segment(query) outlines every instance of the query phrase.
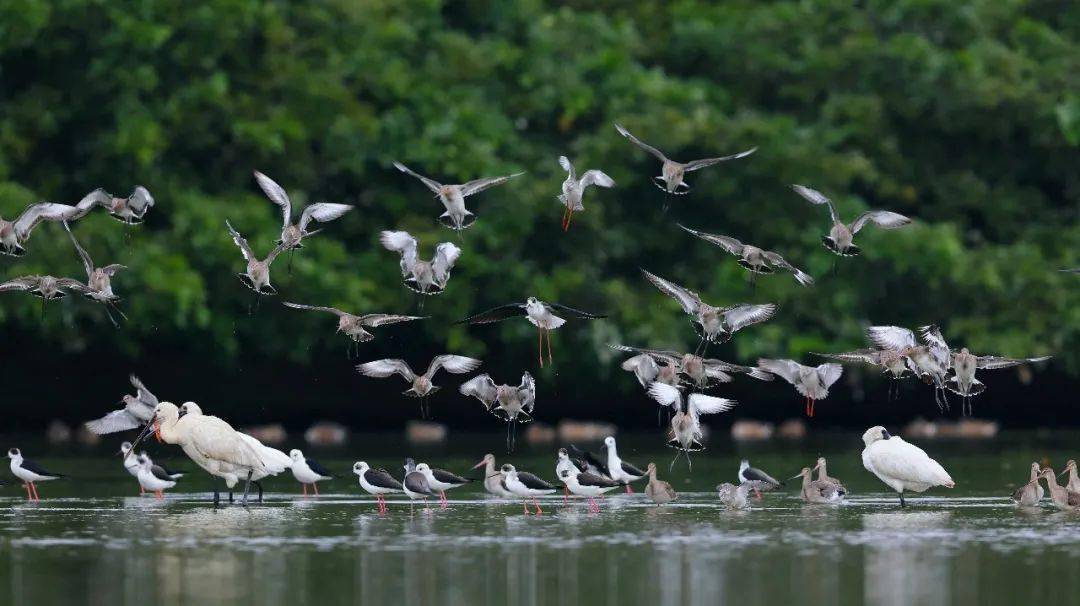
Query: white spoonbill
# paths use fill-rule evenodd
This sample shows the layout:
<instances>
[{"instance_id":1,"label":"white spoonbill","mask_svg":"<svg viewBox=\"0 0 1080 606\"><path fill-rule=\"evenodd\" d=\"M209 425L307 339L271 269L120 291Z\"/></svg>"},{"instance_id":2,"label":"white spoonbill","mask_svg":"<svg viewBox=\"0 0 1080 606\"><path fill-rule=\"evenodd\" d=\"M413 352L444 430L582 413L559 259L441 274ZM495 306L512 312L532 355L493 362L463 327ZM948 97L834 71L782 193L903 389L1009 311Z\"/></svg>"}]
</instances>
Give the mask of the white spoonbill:
<instances>
[{"instance_id":1,"label":"white spoonbill","mask_svg":"<svg viewBox=\"0 0 1080 606\"><path fill-rule=\"evenodd\" d=\"M864 467L880 479L899 494L901 506L906 507L903 493L906 489L921 493L935 486L954 487L955 483L950 476L940 464L931 458L920 448L890 434L884 427L875 426L868 429L863 435L865 447L861 454Z\"/></svg>"}]
</instances>

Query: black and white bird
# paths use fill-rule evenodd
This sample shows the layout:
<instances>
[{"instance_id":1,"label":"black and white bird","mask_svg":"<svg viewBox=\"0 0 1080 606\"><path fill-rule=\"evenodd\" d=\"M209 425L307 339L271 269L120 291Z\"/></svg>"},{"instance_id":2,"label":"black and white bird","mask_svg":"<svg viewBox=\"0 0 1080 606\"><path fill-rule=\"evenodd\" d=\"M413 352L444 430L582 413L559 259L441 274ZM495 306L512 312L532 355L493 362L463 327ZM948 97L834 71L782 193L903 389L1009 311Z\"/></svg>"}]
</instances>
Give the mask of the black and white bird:
<instances>
[{"instance_id":1,"label":"black and white bird","mask_svg":"<svg viewBox=\"0 0 1080 606\"><path fill-rule=\"evenodd\" d=\"M561 187L562 193L557 197L564 209L562 224L563 230L567 232L574 212L584 210L582 202L584 191L591 185L607 188L615 187L615 183L613 179L602 171L594 169L586 171L579 178L569 158L561 155L558 159L560 165L568 174Z\"/></svg>"},{"instance_id":2,"label":"black and white bird","mask_svg":"<svg viewBox=\"0 0 1080 606\"><path fill-rule=\"evenodd\" d=\"M475 221L475 215L466 209L464 198L478 193L492 187L500 185L524 173L520 172L508 175L496 177L481 178L461 184L443 184L416 173L400 162L394 162L394 166L400 171L419 180L434 193L446 209L438 218L439 222L449 228L459 232L471 226Z\"/></svg>"},{"instance_id":3,"label":"black and white bird","mask_svg":"<svg viewBox=\"0 0 1080 606\"><path fill-rule=\"evenodd\" d=\"M120 401L124 408L113 411L100 418L86 422L85 427L92 433L101 435L140 428L152 419L159 400L153 393L149 391L138 377L133 374L128 377L135 390L135 395L124 395Z\"/></svg>"},{"instance_id":4,"label":"black and white bird","mask_svg":"<svg viewBox=\"0 0 1080 606\"><path fill-rule=\"evenodd\" d=\"M653 178L655 185L669 194L682 195L689 193L690 187L684 182L685 174L694 171L727 161L743 158L752 154L756 151L756 147L733 155L695 160L686 163L682 163L669 159L662 152L638 139L622 126L616 122L615 126L618 132L638 147L660 160L662 164L661 175Z\"/></svg>"},{"instance_id":5,"label":"black and white bird","mask_svg":"<svg viewBox=\"0 0 1080 606\"><path fill-rule=\"evenodd\" d=\"M334 475L329 472L317 461L313 459L305 457L303 453L298 449L294 449L289 452L289 456L292 461L291 470L296 480L302 484L303 488L303 495L307 498L307 486L311 485L314 491L315 496L319 495L317 487L317 482L333 479Z\"/></svg>"},{"instance_id":6,"label":"black and white bird","mask_svg":"<svg viewBox=\"0 0 1080 606\"><path fill-rule=\"evenodd\" d=\"M433 379L440 369L444 369L448 372L454 374L461 374L473 371L482 364L481 360L453 354L443 354L433 358L424 374L416 374L405 361L398 359L383 359L357 365L356 370L366 376L376 378L385 378L397 374L410 383L410 388L402 393L406 396L419 398L420 402L422 417L427 417L429 412L427 408L427 397L442 388L433 384Z\"/></svg>"},{"instance_id":7,"label":"black and white bird","mask_svg":"<svg viewBox=\"0 0 1080 606\"><path fill-rule=\"evenodd\" d=\"M582 471L575 467L570 467L559 472L559 477L563 482L567 490L574 495L588 497L589 511L597 514L601 509L595 498L617 488L619 483L604 476Z\"/></svg>"},{"instance_id":8,"label":"black and white bird","mask_svg":"<svg viewBox=\"0 0 1080 606\"><path fill-rule=\"evenodd\" d=\"M238 274L242 282L249 288L261 295L275 295L278 291L270 284L270 267L273 262L285 249L285 245L280 243L262 260L257 259L247 240L234 229L226 219L226 224L234 243L240 250L246 262L245 272Z\"/></svg>"},{"instance_id":9,"label":"black and white bird","mask_svg":"<svg viewBox=\"0 0 1080 606\"><path fill-rule=\"evenodd\" d=\"M634 493L630 483L638 481L646 477L646 472L634 465L620 458L617 452L615 437L609 436L604 439L606 454L606 475L615 481L625 486L627 494Z\"/></svg>"},{"instance_id":10,"label":"black and white bird","mask_svg":"<svg viewBox=\"0 0 1080 606\"><path fill-rule=\"evenodd\" d=\"M137 458L138 468L136 477L142 491L150 491L159 499L164 499L163 491L172 488L176 485L176 480L163 467L154 464L150 457L143 453L135 457L124 457L127 458Z\"/></svg>"},{"instance_id":11,"label":"black and white bird","mask_svg":"<svg viewBox=\"0 0 1080 606\"><path fill-rule=\"evenodd\" d=\"M594 474L610 477L607 465L607 460L606 449L600 454L596 454L580 448L573 444L569 444L568 453L575 461L579 461L585 465L584 471Z\"/></svg>"},{"instance_id":12,"label":"black and white bird","mask_svg":"<svg viewBox=\"0 0 1080 606\"><path fill-rule=\"evenodd\" d=\"M501 469L503 474L503 487L510 493L522 498L525 516L529 514L527 502L530 498L536 510L535 514L540 516L543 512L537 501L536 497L551 494L556 492L556 488L548 482L529 472L519 471L511 464L504 464Z\"/></svg>"},{"instance_id":13,"label":"black and white bird","mask_svg":"<svg viewBox=\"0 0 1080 606\"><path fill-rule=\"evenodd\" d=\"M420 471L416 469L416 465L411 458L406 460L404 467L406 473L403 479L402 484L404 493L412 500L423 499L426 508L428 498L436 495L428 483L425 475Z\"/></svg>"},{"instance_id":14,"label":"black and white bird","mask_svg":"<svg viewBox=\"0 0 1080 606\"><path fill-rule=\"evenodd\" d=\"M841 376L843 369L841 365L833 363L825 363L815 367L803 365L788 359L763 359L758 360L758 367L780 377L795 387L796 391L805 398L805 411L807 416L813 418L815 410L814 405L816 401L825 399L828 395L829 389Z\"/></svg>"},{"instance_id":15,"label":"black and white bird","mask_svg":"<svg viewBox=\"0 0 1080 606\"><path fill-rule=\"evenodd\" d=\"M561 448L557 451L556 472L556 477L561 479L563 476L563 472L573 470L582 472L587 471L587 464L581 460L571 458L566 448ZM564 488L564 503L568 500L569 491L568 488Z\"/></svg>"},{"instance_id":16,"label":"black and white bird","mask_svg":"<svg viewBox=\"0 0 1080 606\"><path fill-rule=\"evenodd\" d=\"M741 484L753 483L750 488L760 497L760 492L769 491L784 485L783 482L777 480L765 472L757 468L751 467L748 460L744 459L740 462L738 474L738 478Z\"/></svg>"},{"instance_id":17,"label":"black and white bird","mask_svg":"<svg viewBox=\"0 0 1080 606\"><path fill-rule=\"evenodd\" d=\"M493 454L489 453L484 456L482 460L472 467L473 470L482 468L484 476L483 484L486 491L490 494L498 497L507 498L515 496L503 486L504 475L501 470L496 468L496 460Z\"/></svg>"},{"instance_id":18,"label":"black and white bird","mask_svg":"<svg viewBox=\"0 0 1080 606\"><path fill-rule=\"evenodd\" d=\"M144 186L136 185L129 197L120 197L114 196L101 188L96 189L85 196L76 205L78 217L84 215L94 207L99 206L106 209L113 218L128 225L134 225L142 223L146 214L155 204L154 198Z\"/></svg>"},{"instance_id":19,"label":"black and white bird","mask_svg":"<svg viewBox=\"0 0 1080 606\"><path fill-rule=\"evenodd\" d=\"M17 257L22 256L26 251L24 245L29 238L32 231L43 222L47 221L58 222L74 220L83 214L74 206L55 203L43 202L30 205L14 221L8 221L0 217L0 254Z\"/></svg>"},{"instance_id":20,"label":"black and white bird","mask_svg":"<svg viewBox=\"0 0 1080 606\"><path fill-rule=\"evenodd\" d=\"M798 283L803 286L811 286L815 283L812 277L788 262L778 253L743 243L737 239L730 236L706 233L688 228L680 225L682 229L699 238L715 245L739 258L738 263L754 275L767 275L779 270L790 272Z\"/></svg>"},{"instance_id":21,"label":"black and white bird","mask_svg":"<svg viewBox=\"0 0 1080 606\"><path fill-rule=\"evenodd\" d=\"M351 205L323 202L311 204L305 207L297 224L291 222L292 204L290 199L284 189L270 178L258 171L254 171L254 176L259 186L268 198L272 202L281 209L283 217L282 231L278 243L286 250L302 248L302 238L319 233L320 229L308 231L308 227L313 220L322 223L328 222L339 218L352 209Z\"/></svg>"},{"instance_id":22,"label":"black and white bird","mask_svg":"<svg viewBox=\"0 0 1080 606\"><path fill-rule=\"evenodd\" d=\"M125 470L133 477L138 479L138 475L141 468L141 464L138 456L129 456L132 450L132 442L125 441L120 445L119 454L123 455L122 462ZM140 483L140 497L145 491Z\"/></svg>"},{"instance_id":23,"label":"black and white bird","mask_svg":"<svg viewBox=\"0 0 1080 606\"><path fill-rule=\"evenodd\" d=\"M418 245L416 238L404 231L383 231L380 235L380 242L386 249L400 254L400 268L406 287L421 295L434 295L442 293L445 289L452 269L461 254L461 249L452 243L445 241L436 247L434 256L430 262L419 259L417 251Z\"/></svg>"},{"instance_id":24,"label":"black and white bird","mask_svg":"<svg viewBox=\"0 0 1080 606\"><path fill-rule=\"evenodd\" d=\"M61 479L65 477L64 475L50 472L46 470L40 465L31 460L24 458L19 448L10 448L8 454L10 461L10 470L15 477L23 481L27 494L27 500L34 501L40 500L36 485L37 483Z\"/></svg>"},{"instance_id":25,"label":"black and white bird","mask_svg":"<svg viewBox=\"0 0 1080 606\"><path fill-rule=\"evenodd\" d=\"M384 469L370 467L365 461L357 461L353 467L353 473L358 476L360 486L367 492L376 497L379 513L386 513L387 509L385 499L385 495L404 491L402 484Z\"/></svg>"},{"instance_id":26,"label":"black and white bird","mask_svg":"<svg viewBox=\"0 0 1080 606\"><path fill-rule=\"evenodd\" d=\"M488 324L516 317L524 317L537 328L540 366L543 367L543 348L545 334L547 338L549 364L553 362L550 337L550 332L566 323L564 316L571 318L590 320L606 318L606 315L596 314L576 309L556 303L545 302L530 296L524 303L512 303L493 308L468 317L457 322L475 325Z\"/></svg>"},{"instance_id":27,"label":"black and white bird","mask_svg":"<svg viewBox=\"0 0 1080 606\"><path fill-rule=\"evenodd\" d=\"M861 249L853 244L853 237L865 226L871 223L883 229L891 230L903 227L911 223L911 219L903 215L894 212L882 210L873 210L862 213L851 224L846 224L841 221L831 201L819 191L800 185L792 185L793 190L808 201L816 205L826 205L829 209L832 227L828 236L822 237L823 245L829 250L840 256L855 256L861 254Z\"/></svg>"},{"instance_id":28,"label":"black and white bird","mask_svg":"<svg viewBox=\"0 0 1080 606\"><path fill-rule=\"evenodd\" d=\"M472 481L445 470L431 468L426 462L415 465L415 470L423 474L430 488L434 491L438 491L441 504L444 508L448 502L444 491L466 485Z\"/></svg>"},{"instance_id":29,"label":"black and white bird","mask_svg":"<svg viewBox=\"0 0 1080 606\"><path fill-rule=\"evenodd\" d=\"M488 374L481 374L462 384L459 389L461 394L474 397L483 403L486 410L498 418L504 419L507 424L507 448L512 451L515 440L514 424L531 422L536 399L536 388L535 381L529 372L524 372L520 384L516 386L506 384L496 385Z\"/></svg>"},{"instance_id":30,"label":"black and white bird","mask_svg":"<svg viewBox=\"0 0 1080 606\"><path fill-rule=\"evenodd\" d=\"M655 382L649 387L649 395L663 406L669 406L675 409L670 425L671 437L667 444L683 452L688 464L688 468L693 469L689 453L704 450L703 433L700 421L701 415L714 414L729 411L736 405L736 401L724 398L714 397L699 393L693 393L684 399L682 393L677 387ZM669 472L678 458L677 453L669 468Z\"/></svg>"},{"instance_id":31,"label":"black and white bird","mask_svg":"<svg viewBox=\"0 0 1080 606\"><path fill-rule=\"evenodd\" d=\"M774 316L779 308L777 304L739 304L723 307L717 307L704 303L697 293L668 281L642 269L644 276L661 292L677 301L685 313L690 316L702 339L702 345L709 343L724 343L731 339L735 332L743 328L769 320Z\"/></svg>"}]
</instances>

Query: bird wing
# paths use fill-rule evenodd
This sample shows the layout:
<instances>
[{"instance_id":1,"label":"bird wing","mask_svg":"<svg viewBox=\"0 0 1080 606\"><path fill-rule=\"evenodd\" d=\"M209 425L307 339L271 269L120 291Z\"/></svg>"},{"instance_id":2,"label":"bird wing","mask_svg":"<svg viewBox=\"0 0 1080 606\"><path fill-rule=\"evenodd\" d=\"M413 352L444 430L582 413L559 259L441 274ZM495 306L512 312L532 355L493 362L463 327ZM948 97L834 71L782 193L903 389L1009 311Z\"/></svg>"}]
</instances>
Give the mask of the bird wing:
<instances>
[{"instance_id":1,"label":"bird wing","mask_svg":"<svg viewBox=\"0 0 1080 606\"><path fill-rule=\"evenodd\" d=\"M441 284L445 284L450 275L450 271L455 264L461 253L461 249L452 243L444 242L437 246L434 258L432 264L432 269L435 279Z\"/></svg>"},{"instance_id":2,"label":"bird wing","mask_svg":"<svg viewBox=\"0 0 1080 606\"><path fill-rule=\"evenodd\" d=\"M386 314L367 314L360 317L361 323L365 326L374 327L415 320L426 319L426 317Z\"/></svg>"},{"instance_id":3,"label":"bird wing","mask_svg":"<svg viewBox=\"0 0 1080 606\"><path fill-rule=\"evenodd\" d=\"M812 355L838 360L845 362L857 362L875 365L880 364L881 356L879 350L871 349L867 348L853 351L832 354L818 353L812 353Z\"/></svg>"},{"instance_id":4,"label":"bird wing","mask_svg":"<svg viewBox=\"0 0 1080 606\"><path fill-rule=\"evenodd\" d=\"M237 232L231 225L227 219L226 224L234 242L240 249L245 260L251 262L254 257L252 250L246 239Z\"/></svg>"},{"instance_id":5,"label":"bird wing","mask_svg":"<svg viewBox=\"0 0 1080 606\"><path fill-rule=\"evenodd\" d=\"M404 231L382 231L380 234L380 243L387 249L399 253L401 257L400 264L401 270L404 277L409 276L417 260L417 241L412 235Z\"/></svg>"},{"instance_id":6,"label":"bird wing","mask_svg":"<svg viewBox=\"0 0 1080 606\"><path fill-rule=\"evenodd\" d=\"M78 208L68 205L56 203L43 202L31 205L12 223L18 240L25 240L36 226L43 221L65 221L75 216L78 212Z\"/></svg>"},{"instance_id":7,"label":"bird wing","mask_svg":"<svg viewBox=\"0 0 1080 606\"><path fill-rule=\"evenodd\" d=\"M434 377L438 370L443 369L452 374L462 374L473 371L482 364L481 360L464 356L447 354L437 356L432 360L425 375L430 379Z\"/></svg>"},{"instance_id":8,"label":"bird wing","mask_svg":"<svg viewBox=\"0 0 1080 606\"><path fill-rule=\"evenodd\" d=\"M1051 356L1045 356L1033 358L1022 358L1018 359L993 356L977 356L977 368L982 369L1001 369L1027 363L1035 363L1044 361L1050 359Z\"/></svg>"},{"instance_id":9,"label":"bird wing","mask_svg":"<svg viewBox=\"0 0 1080 606\"><path fill-rule=\"evenodd\" d=\"M654 382L649 385L648 394L662 406L668 406L678 410L682 407L682 394L678 388L661 382Z\"/></svg>"},{"instance_id":10,"label":"bird wing","mask_svg":"<svg viewBox=\"0 0 1080 606\"><path fill-rule=\"evenodd\" d=\"M585 172L582 176L579 182L580 187L583 189L591 185L596 185L601 187L610 188L615 186L615 181L605 173L596 169L592 169Z\"/></svg>"},{"instance_id":11,"label":"bird wing","mask_svg":"<svg viewBox=\"0 0 1080 606\"><path fill-rule=\"evenodd\" d=\"M156 406L159 402L159 399L153 393L148 390L140 379L133 374L129 376L129 380L136 390L136 398L142 403L152 408Z\"/></svg>"},{"instance_id":12,"label":"bird wing","mask_svg":"<svg viewBox=\"0 0 1080 606\"><path fill-rule=\"evenodd\" d=\"M834 223L839 223L840 221L836 211L830 199L820 192L811 188L800 185L792 185L793 190L811 203L818 205L826 205L829 210L831 218Z\"/></svg>"},{"instance_id":13,"label":"bird wing","mask_svg":"<svg viewBox=\"0 0 1080 606\"><path fill-rule=\"evenodd\" d=\"M620 134L625 137L638 147L651 154L663 162L668 161L668 158L661 152L657 149L645 143L633 135L621 125L615 122L615 127Z\"/></svg>"},{"instance_id":14,"label":"bird wing","mask_svg":"<svg viewBox=\"0 0 1080 606\"><path fill-rule=\"evenodd\" d=\"M438 194L443 186L438 182L417 173L413 171L403 164L396 161L392 163L398 170L421 181L434 193Z\"/></svg>"},{"instance_id":15,"label":"bird wing","mask_svg":"<svg viewBox=\"0 0 1080 606\"><path fill-rule=\"evenodd\" d=\"M622 370L634 372L642 384L643 387L647 387L649 382L656 378L659 372L656 362L653 357L647 354L638 354L622 362L620 366Z\"/></svg>"},{"instance_id":16,"label":"bird wing","mask_svg":"<svg viewBox=\"0 0 1080 606\"><path fill-rule=\"evenodd\" d=\"M0 292L15 291L24 291L29 290L37 285L40 281L40 277L36 276L26 276L16 278L0 283Z\"/></svg>"},{"instance_id":17,"label":"bird wing","mask_svg":"<svg viewBox=\"0 0 1080 606\"><path fill-rule=\"evenodd\" d=\"M296 309L318 311L331 313L339 317L347 314L339 309L331 307L315 306L301 304L289 302L283 302L284 306Z\"/></svg>"},{"instance_id":18,"label":"bird wing","mask_svg":"<svg viewBox=\"0 0 1080 606\"><path fill-rule=\"evenodd\" d=\"M365 473L365 478L369 484L374 486L396 490L401 490L402 486L401 482L397 481L389 472L384 469L379 469L371 468Z\"/></svg>"},{"instance_id":19,"label":"bird wing","mask_svg":"<svg viewBox=\"0 0 1080 606\"><path fill-rule=\"evenodd\" d=\"M123 270L128 268L124 265L118 264L111 264L100 268L98 268L101 272L111 277L115 275L118 271Z\"/></svg>"},{"instance_id":20,"label":"bird wing","mask_svg":"<svg viewBox=\"0 0 1080 606\"><path fill-rule=\"evenodd\" d=\"M768 359L762 358L758 360L758 366L764 370L782 378L789 383L794 384L798 378L801 365L791 360L783 359Z\"/></svg>"},{"instance_id":21,"label":"bird wing","mask_svg":"<svg viewBox=\"0 0 1080 606\"><path fill-rule=\"evenodd\" d=\"M798 283L804 286L812 286L814 283L814 279L800 269L792 265L788 262L778 253L771 251L764 251L763 255L768 262L775 266L785 270L791 272Z\"/></svg>"},{"instance_id":22,"label":"bird wing","mask_svg":"<svg viewBox=\"0 0 1080 606\"><path fill-rule=\"evenodd\" d=\"M748 326L769 320L775 315L779 308L777 304L761 304L751 305L741 304L724 309L724 320L730 327L732 332L736 331Z\"/></svg>"},{"instance_id":23,"label":"bird wing","mask_svg":"<svg viewBox=\"0 0 1080 606\"><path fill-rule=\"evenodd\" d=\"M39 476L61 478L66 477L60 474L52 473L44 469L41 465L34 461L29 459L23 458L21 466L24 469Z\"/></svg>"},{"instance_id":24,"label":"bird wing","mask_svg":"<svg viewBox=\"0 0 1080 606\"><path fill-rule=\"evenodd\" d=\"M560 316L567 316L580 319L602 319L608 316L600 314L595 314L576 309L562 304L545 302L545 306L551 311Z\"/></svg>"},{"instance_id":25,"label":"bird wing","mask_svg":"<svg viewBox=\"0 0 1080 606\"><path fill-rule=\"evenodd\" d=\"M312 220L319 222L328 222L340 217L353 208L351 205L336 203L321 202L307 206L302 213L299 225L300 230L304 232Z\"/></svg>"},{"instance_id":26,"label":"bird wing","mask_svg":"<svg viewBox=\"0 0 1080 606\"><path fill-rule=\"evenodd\" d=\"M827 389L841 377L844 368L840 365L835 363L827 363L816 366L816 371L819 379L826 389Z\"/></svg>"},{"instance_id":27,"label":"bird wing","mask_svg":"<svg viewBox=\"0 0 1080 606\"><path fill-rule=\"evenodd\" d=\"M743 254L744 246L742 242L732 237L707 233L691 229L678 223L679 227L699 238L715 245L734 255L740 256Z\"/></svg>"},{"instance_id":28,"label":"bird wing","mask_svg":"<svg viewBox=\"0 0 1080 606\"><path fill-rule=\"evenodd\" d=\"M910 329L894 326L871 326L866 330L867 337L873 344L884 349L888 349L894 351L901 351L915 346L916 344L914 333Z\"/></svg>"},{"instance_id":29,"label":"bird wing","mask_svg":"<svg viewBox=\"0 0 1080 606\"><path fill-rule=\"evenodd\" d=\"M650 282L663 293L679 302L685 313L690 314L696 314L702 304L701 298L694 292L663 279L643 269L641 271Z\"/></svg>"},{"instance_id":30,"label":"bird wing","mask_svg":"<svg viewBox=\"0 0 1080 606\"><path fill-rule=\"evenodd\" d=\"M96 206L100 206L111 210L112 196L102 188L98 188L84 196L75 206L76 210L71 219L76 219L86 215L91 210Z\"/></svg>"},{"instance_id":31,"label":"bird wing","mask_svg":"<svg viewBox=\"0 0 1080 606\"><path fill-rule=\"evenodd\" d=\"M518 471L517 474L518 480L529 489L538 490L555 490L555 487L546 481L535 475L528 472Z\"/></svg>"},{"instance_id":32,"label":"bird wing","mask_svg":"<svg viewBox=\"0 0 1080 606\"><path fill-rule=\"evenodd\" d=\"M140 185L135 187L132 193L127 200L127 204L136 215L141 217L149 208L154 206L155 200L148 190L144 187Z\"/></svg>"},{"instance_id":33,"label":"bird wing","mask_svg":"<svg viewBox=\"0 0 1080 606\"><path fill-rule=\"evenodd\" d=\"M94 268L92 260L88 254L78 242L66 221L64 221L63 225L69 236L82 262L88 278L92 275Z\"/></svg>"},{"instance_id":34,"label":"bird wing","mask_svg":"<svg viewBox=\"0 0 1080 606\"><path fill-rule=\"evenodd\" d=\"M269 473L276 475L292 467L292 460L288 455L281 451L264 445L259 440L252 436L241 432L239 436L243 440L256 452Z\"/></svg>"},{"instance_id":35,"label":"bird wing","mask_svg":"<svg viewBox=\"0 0 1080 606\"><path fill-rule=\"evenodd\" d=\"M434 478L440 482L452 484L465 484L473 481L473 480L464 478L446 470L438 469L432 469L431 471Z\"/></svg>"},{"instance_id":36,"label":"bird wing","mask_svg":"<svg viewBox=\"0 0 1080 606\"><path fill-rule=\"evenodd\" d=\"M530 373L524 372L518 387L519 396L522 402L522 406L525 411L531 414L535 404L536 387L534 379Z\"/></svg>"},{"instance_id":37,"label":"bird wing","mask_svg":"<svg viewBox=\"0 0 1080 606\"><path fill-rule=\"evenodd\" d=\"M684 166L684 172L690 172L726 161L743 158L752 154L758 149L755 147L732 155L695 160L687 163Z\"/></svg>"},{"instance_id":38,"label":"bird wing","mask_svg":"<svg viewBox=\"0 0 1080 606\"><path fill-rule=\"evenodd\" d=\"M696 423L700 415L709 414L714 414L729 411L736 405L736 401L731 399L715 397L693 392L688 398L688 409L689 413Z\"/></svg>"},{"instance_id":39,"label":"bird wing","mask_svg":"<svg viewBox=\"0 0 1080 606\"><path fill-rule=\"evenodd\" d=\"M366 376L380 378L390 377L394 374L399 374L407 381L411 382L417 377L407 363L399 359L383 359L361 364L356 367L357 371Z\"/></svg>"},{"instance_id":40,"label":"bird wing","mask_svg":"<svg viewBox=\"0 0 1080 606\"><path fill-rule=\"evenodd\" d=\"M850 227L852 234L856 233L869 222L874 224L884 229L896 229L911 223L911 219L903 215L894 212L881 210L872 210L863 213L857 217Z\"/></svg>"},{"instance_id":41,"label":"bird wing","mask_svg":"<svg viewBox=\"0 0 1080 606\"><path fill-rule=\"evenodd\" d=\"M920 327L920 334L924 342L928 345L931 354L943 368L949 368L951 365L951 352L937 324Z\"/></svg>"},{"instance_id":42,"label":"bird wing","mask_svg":"<svg viewBox=\"0 0 1080 606\"><path fill-rule=\"evenodd\" d=\"M143 423L133 415L125 409L120 409L111 412L98 419L89 421L84 424L87 429L94 434L101 435L134 429L141 427Z\"/></svg>"},{"instance_id":43,"label":"bird wing","mask_svg":"<svg viewBox=\"0 0 1080 606\"><path fill-rule=\"evenodd\" d=\"M257 470L265 470L261 459L251 446L227 423L219 418L210 416L203 416L198 423L191 425L189 434L192 446L207 458Z\"/></svg>"},{"instance_id":44,"label":"bird wing","mask_svg":"<svg viewBox=\"0 0 1080 606\"><path fill-rule=\"evenodd\" d=\"M159 465L151 465L150 470L153 476L159 480L166 481L173 481L173 479L164 468Z\"/></svg>"},{"instance_id":45,"label":"bird wing","mask_svg":"<svg viewBox=\"0 0 1080 606\"><path fill-rule=\"evenodd\" d=\"M273 249L268 253L264 261L267 266L270 266L275 259L279 255L286 250L286 246L284 242L281 242Z\"/></svg>"},{"instance_id":46,"label":"bird wing","mask_svg":"<svg viewBox=\"0 0 1080 606\"><path fill-rule=\"evenodd\" d=\"M264 174L258 171L254 171L254 175L258 185L270 200L281 208L283 216L283 228L289 226L291 222L291 202L286 192L280 185Z\"/></svg>"},{"instance_id":47,"label":"bird wing","mask_svg":"<svg viewBox=\"0 0 1080 606\"><path fill-rule=\"evenodd\" d=\"M411 492L426 495L431 495L432 491L426 479L422 473L413 471L415 472L408 472L403 479L404 488L408 489Z\"/></svg>"},{"instance_id":48,"label":"bird wing","mask_svg":"<svg viewBox=\"0 0 1080 606\"><path fill-rule=\"evenodd\" d=\"M607 477L585 471L581 471L577 477L578 484L585 486L592 486L602 488L611 488L619 486L619 483Z\"/></svg>"},{"instance_id":49,"label":"bird wing","mask_svg":"<svg viewBox=\"0 0 1080 606\"><path fill-rule=\"evenodd\" d=\"M57 287L63 289L71 289L83 294L92 292L88 285L72 278L57 278L56 283Z\"/></svg>"},{"instance_id":50,"label":"bird wing","mask_svg":"<svg viewBox=\"0 0 1080 606\"><path fill-rule=\"evenodd\" d=\"M558 161L561 168L569 173L569 179L576 179L576 174L573 165L569 159L565 156L559 156Z\"/></svg>"},{"instance_id":51,"label":"bird wing","mask_svg":"<svg viewBox=\"0 0 1080 606\"><path fill-rule=\"evenodd\" d=\"M755 367L745 366L735 364L716 359L704 359L702 362L705 368L707 374L714 372L730 372L746 374L756 379L764 381L770 381L774 379L774 375Z\"/></svg>"},{"instance_id":52,"label":"bird wing","mask_svg":"<svg viewBox=\"0 0 1080 606\"><path fill-rule=\"evenodd\" d=\"M489 410L495 402L497 397L497 388L491 377L487 374L481 374L462 384L459 388L459 392L464 395L474 397L481 401Z\"/></svg>"},{"instance_id":53,"label":"bird wing","mask_svg":"<svg viewBox=\"0 0 1080 606\"><path fill-rule=\"evenodd\" d=\"M334 474L330 473L323 465L316 460L309 458L305 458L305 462L312 471L321 476L328 477L335 477Z\"/></svg>"},{"instance_id":54,"label":"bird wing","mask_svg":"<svg viewBox=\"0 0 1080 606\"><path fill-rule=\"evenodd\" d=\"M526 315L525 305L520 303L512 303L505 305L493 308L468 317L455 323L484 324L498 322L513 317L522 316Z\"/></svg>"},{"instance_id":55,"label":"bird wing","mask_svg":"<svg viewBox=\"0 0 1080 606\"><path fill-rule=\"evenodd\" d=\"M490 177L473 180L461 185L461 192L463 197L473 195L489 188L503 184L513 178L525 173L519 172L513 174L495 177Z\"/></svg>"},{"instance_id":56,"label":"bird wing","mask_svg":"<svg viewBox=\"0 0 1080 606\"><path fill-rule=\"evenodd\" d=\"M681 362L682 358L682 354L674 351L647 349L615 344L612 344L608 346L616 350L634 353L642 354L650 358L677 364ZM624 368L624 370L630 370L630 368Z\"/></svg>"}]
</instances>

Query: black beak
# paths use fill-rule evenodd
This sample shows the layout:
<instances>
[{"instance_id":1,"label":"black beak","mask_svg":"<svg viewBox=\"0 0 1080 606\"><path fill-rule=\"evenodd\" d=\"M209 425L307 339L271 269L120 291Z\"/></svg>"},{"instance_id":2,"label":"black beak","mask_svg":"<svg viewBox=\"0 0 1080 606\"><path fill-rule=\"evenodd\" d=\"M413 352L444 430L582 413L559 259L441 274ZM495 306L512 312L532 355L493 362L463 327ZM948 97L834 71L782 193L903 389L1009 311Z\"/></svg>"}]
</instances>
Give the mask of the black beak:
<instances>
[{"instance_id":1,"label":"black beak","mask_svg":"<svg viewBox=\"0 0 1080 606\"><path fill-rule=\"evenodd\" d=\"M156 418L152 418L144 427L133 443L127 454L124 455L124 459L136 452L136 446L151 433Z\"/></svg>"},{"instance_id":2,"label":"black beak","mask_svg":"<svg viewBox=\"0 0 1080 606\"><path fill-rule=\"evenodd\" d=\"M882 439L886 440L891 438L892 437L890 433L886 430L882 429Z\"/></svg>"},{"instance_id":3,"label":"black beak","mask_svg":"<svg viewBox=\"0 0 1080 606\"><path fill-rule=\"evenodd\" d=\"M178 419L181 418L186 415L188 411L182 408L178 411Z\"/></svg>"}]
</instances>

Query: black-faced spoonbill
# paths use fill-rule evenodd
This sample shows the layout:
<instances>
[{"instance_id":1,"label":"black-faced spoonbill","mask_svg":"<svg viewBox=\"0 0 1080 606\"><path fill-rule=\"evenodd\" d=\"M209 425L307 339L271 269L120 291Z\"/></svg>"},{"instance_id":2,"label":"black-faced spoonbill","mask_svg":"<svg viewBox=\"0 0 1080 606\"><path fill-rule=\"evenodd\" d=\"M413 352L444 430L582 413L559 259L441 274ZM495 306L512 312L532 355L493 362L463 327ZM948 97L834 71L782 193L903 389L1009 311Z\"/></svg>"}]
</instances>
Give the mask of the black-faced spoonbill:
<instances>
[{"instance_id":1,"label":"black-faced spoonbill","mask_svg":"<svg viewBox=\"0 0 1080 606\"><path fill-rule=\"evenodd\" d=\"M876 426L868 429L863 435L865 447L861 454L864 467L898 493L902 507L906 506L903 493L906 489L921 493L935 486L954 487L955 483L950 476L940 464L931 458L920 448L890 434L884 427Z\"/></svg>"}]
</instances>

